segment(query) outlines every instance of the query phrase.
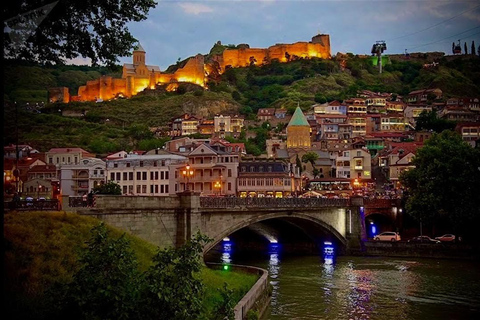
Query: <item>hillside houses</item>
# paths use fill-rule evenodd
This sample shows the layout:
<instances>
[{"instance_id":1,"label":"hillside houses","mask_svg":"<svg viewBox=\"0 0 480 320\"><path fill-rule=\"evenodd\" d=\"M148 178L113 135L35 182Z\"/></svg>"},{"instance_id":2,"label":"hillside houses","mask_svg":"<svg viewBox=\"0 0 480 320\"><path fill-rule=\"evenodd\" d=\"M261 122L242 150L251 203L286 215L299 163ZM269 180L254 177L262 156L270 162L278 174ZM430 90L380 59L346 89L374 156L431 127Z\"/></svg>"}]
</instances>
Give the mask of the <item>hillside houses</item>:
<instances>
[{"instance_id":1,"label":"hillside houses","mask_svg":"<svg viewBox=\"0 0 480 320\"><path fill-rule=\"evenodd\" d=\"M332 186L343 185L341 194L352 194L355 182L356 188L375 182L374 169L379 167L385 178L396 186L402 172L411 169L416 152L433 133L414 131L420 113L435 110L439 118L453 121L457 124L455 130L473 147L477 145L480 137L480 106L478 97L453 98L443 101L441 89L425 89L410 92L403 100L392 100L394 95L363 90L357 97L313 105L307 110L296 107L294 112L283 107L258 109L256 120L246 120L242 115L218 114L206 119L194 114L184 113L172 118L164 132L170 139L162 148L147 150L117 151L101 158L81 148L59 146L43 153L28 145L4 146L4 189L7 197L17 192L24 196L52 198L63 196L79 197L105 183L112 181L119 184L124 195L167 196L188 190L198 192L205 196L262 196L287 197L301 195L309 181L316 181L316 190L326 197ZM260 128L267 133L259 155L249 154L249 146L258 142L256 131ZM301 160L310 153L316 153L316 160L312 162Z\"/></svg>"}]
</instances>

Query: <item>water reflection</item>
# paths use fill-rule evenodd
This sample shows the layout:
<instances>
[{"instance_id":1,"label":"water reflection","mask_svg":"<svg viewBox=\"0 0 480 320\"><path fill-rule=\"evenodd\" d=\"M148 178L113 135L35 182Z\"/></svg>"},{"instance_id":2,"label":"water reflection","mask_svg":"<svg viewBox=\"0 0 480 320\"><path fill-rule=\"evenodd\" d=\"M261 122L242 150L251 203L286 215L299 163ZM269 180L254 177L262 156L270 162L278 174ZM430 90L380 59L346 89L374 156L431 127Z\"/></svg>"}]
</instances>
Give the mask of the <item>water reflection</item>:
<instances>
[{"instance_id":1,"label":"water reflection","mask_svg":"<svg viewBox=\"0 0 480 320\"><path fill-rule=\"evenodd\" d=\"M232 263L258 266L268 270L272 293L270 306L262 318L266 320L317 319L411 319L415 320L444 319L480 319L480 302L477 296L480 291L480 265L476 263L442 260L434 260L362 257L350 257L340 256L330 260L323 255L312 257L289 256L282 252L280 243L271 243L262 255L241 255L230 240L221 243L221 261L228 265Z\"/></svg>"},{"instance_id":2,"label":"water reflection","mask_svg":"<svg viewBox=\"0 0 480 320\"><path fill-rule=\"evenodd\" d=\"M269 254L268 269L270 281L270 284L272 287L271 306L276 306L278 303L278 295L280 282L279 282L278 278L280 271L280 260L279 256L280 246L277 242L274 242L269 244Z\"/></svg>"},{"instance_id":3,"label":"water reflection","mask_svg":"<svg viewBox=\"0 0 480 320\"><path fill-rule=\"evenodd\" d=\"M222 244L222 251L221 262L224 266L229 266L232 262L231 253L232 255L232 244L229 238L224 238Z\"/></svg>"}]
</instances>

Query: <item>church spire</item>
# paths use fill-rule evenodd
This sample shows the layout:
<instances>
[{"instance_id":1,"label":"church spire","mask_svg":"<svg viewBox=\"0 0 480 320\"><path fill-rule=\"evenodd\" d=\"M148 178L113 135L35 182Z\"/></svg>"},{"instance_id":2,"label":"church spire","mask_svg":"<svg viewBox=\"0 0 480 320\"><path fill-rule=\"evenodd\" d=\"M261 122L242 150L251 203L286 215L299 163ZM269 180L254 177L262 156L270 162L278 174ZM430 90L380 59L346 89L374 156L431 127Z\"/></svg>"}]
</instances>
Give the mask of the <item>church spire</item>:
<instances>
[{"instance_id":1,"label":"church spire","mask_svg":"<svg viewBox=\"0 0 480 320\"><path fill-rule=\"evenodd\" d=\"M289 126L310 126L307 120L300 107L298 105L288 125Z\"/></svg>"}]
</instances>

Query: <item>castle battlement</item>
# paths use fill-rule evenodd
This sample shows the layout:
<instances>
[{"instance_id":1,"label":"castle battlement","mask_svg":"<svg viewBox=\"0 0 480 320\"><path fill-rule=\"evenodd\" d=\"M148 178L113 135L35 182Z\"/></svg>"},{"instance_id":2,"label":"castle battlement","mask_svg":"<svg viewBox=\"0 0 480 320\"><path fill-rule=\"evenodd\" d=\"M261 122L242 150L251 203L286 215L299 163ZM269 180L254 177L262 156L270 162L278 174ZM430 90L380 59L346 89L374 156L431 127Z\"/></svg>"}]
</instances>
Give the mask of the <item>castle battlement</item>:
<instances>
[{"instance_id":1,"label":"castle battlement","mask_svg":"<svg viewBox=\"0 0 480 320\"><path fill-rule=\"evenodd\" d=\"M319 58L326 59L331 59L329 34L318 34L309 42L298 42L291 44L276 44L267 48L250 48L246 46L236 49L226 49L220 54L214 56L211 63L206 63L203 55L199 54L189 59L183 67L178 69L173 73L163 73L158 66L146 65L146 52L141 45L133 52L132 63L124 64L121 79L103 76L96 80L89 81L78 89L78 96L65 97L59 94L63 91L56 88L49 91L49 100L52 102L81 101L109 100L120 96L131 97L146 89L153 89L158 85L186 82L195 84L205 87L210 73L222 74L228 67L244 67L252 65L262 65L267 64L274 60L281 62L286 62L297 59ZM171 90L175 90L177 86L170 86Z\"/></svg>"}]
</instances>

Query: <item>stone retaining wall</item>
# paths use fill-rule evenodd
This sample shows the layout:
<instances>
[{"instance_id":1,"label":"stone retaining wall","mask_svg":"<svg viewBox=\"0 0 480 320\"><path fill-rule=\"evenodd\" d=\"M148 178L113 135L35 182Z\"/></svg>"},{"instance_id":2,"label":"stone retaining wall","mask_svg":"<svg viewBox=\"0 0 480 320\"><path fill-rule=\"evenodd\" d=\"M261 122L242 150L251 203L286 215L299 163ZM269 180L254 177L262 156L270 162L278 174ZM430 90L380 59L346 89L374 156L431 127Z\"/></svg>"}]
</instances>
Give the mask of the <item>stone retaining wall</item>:
<instances>
[{"instance_id":1,"label":"stone retaining wall","mask_svg":"<svg viewBox=\"0 0 480 320\"><path fill-rule=\"evenodd\" d=\"M235 320L245 320L249 310L254 309L258 311L260 317L264 312L270 300L270 293L268 279L268 271L264 269L250 266L238 265L230 265L232 271L239 271L259 275L259 279L257 281L242 299L238 303L234 308ZM222 267L222 264L212 263L207 263L207 266L214 269L218 269Z\"/></svg>"}]
</instances>

